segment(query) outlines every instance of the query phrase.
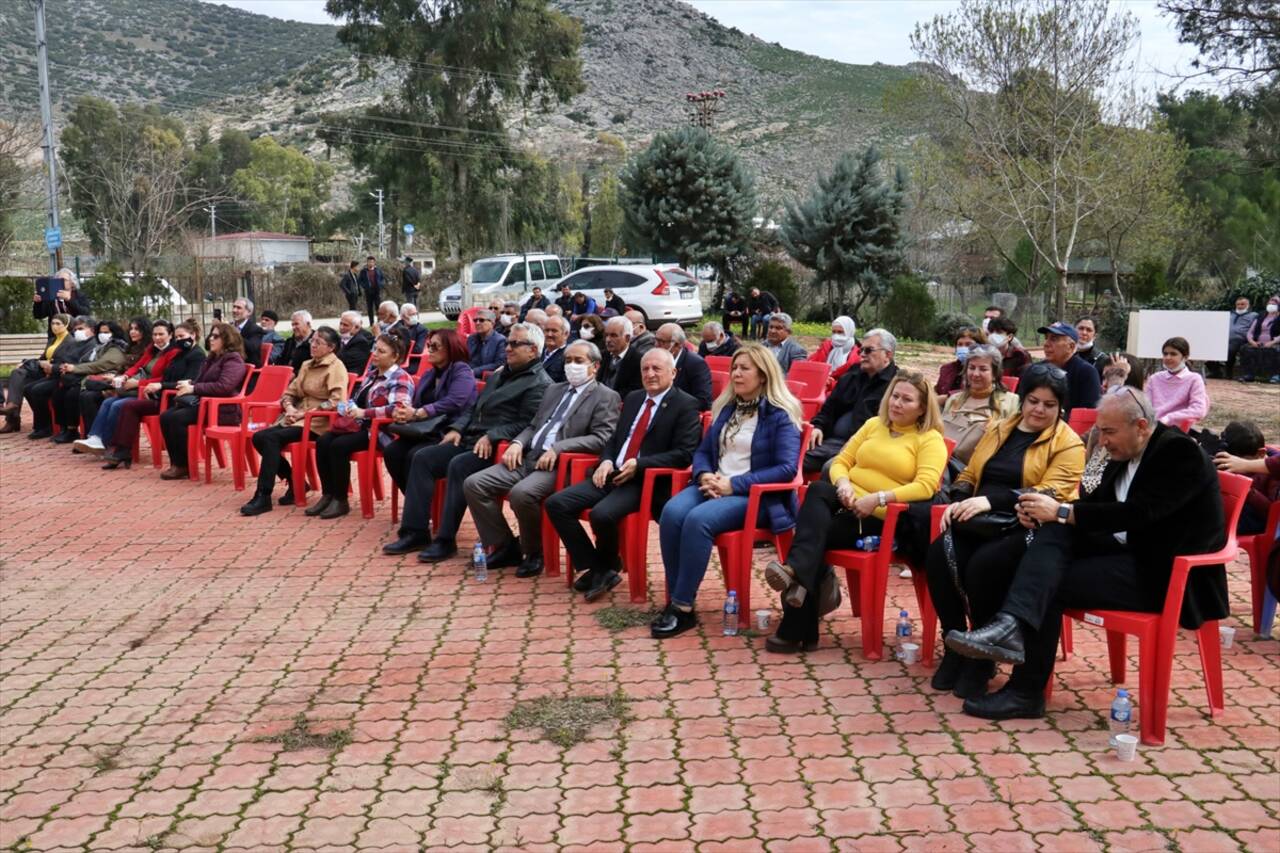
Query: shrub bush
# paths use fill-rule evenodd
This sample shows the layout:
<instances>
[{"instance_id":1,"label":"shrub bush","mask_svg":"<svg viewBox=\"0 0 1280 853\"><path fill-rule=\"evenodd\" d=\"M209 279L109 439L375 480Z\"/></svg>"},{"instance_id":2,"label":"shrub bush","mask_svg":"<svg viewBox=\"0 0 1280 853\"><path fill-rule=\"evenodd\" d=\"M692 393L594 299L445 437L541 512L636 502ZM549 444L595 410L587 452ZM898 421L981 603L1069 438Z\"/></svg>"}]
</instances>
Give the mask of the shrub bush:
<instances>
[{"instance_id":1,"label":"shrub bush","mask_svg":"<svg viewBox=\"0 0 1280 853\"><path fill-rule=\"evenodd\" d=\"M45 330L44 323L34 317L32 311L34 288L34 279L25 277L0 277L0 333L15 334L33 333Z\"/></svg>"},{"instance_id":2,"label":"shrub bush","mask_svg":"<svg viewBox=\"0 0 1280 853\"><path fill-rule=\"evenodd\" d=\"M756 266L743 284L741 292L747 295L753 287L757 287L763 291L769 291L777 298L784 312L794 315L799 303L799 293L791 268L778 261L772 260L764 260Z\"/></svg>"},{"instance_id":3,"label":"shrub bush","mask_svg":"<svg viewBox=\"0 0 1280 853\"><path fill-rule=\"evenodd\" d=\"M959 329L963 327L979 325L973 318L965 314L957 312L945 312L935 317L929 337L930 340L947 345L951 345L955 342Z\"/></svg>"},{"instance_id":4,"label":"shrub bush","mask_svg":"<svg viewBox=\"0 0 1280 853\"><path fill-rule=\"evenodd\" d=\"M925 283L913 276L904 276L897 277L892 285L890 293L882 305L880 313L882 324L897 336L921 340L931 334L937 313L936 304Z\"/></svg>"},{"instance_id":5,"label":"shrub bush","mask_svg":"<svg viewBox=\"0 0 1280 853\"><path fill-rule=\"evenodd\" d=\"M1280 293L1280 277L1273 277L1253 276L1234 286L1225 289L1215 298L1207 302L1205 307L1211 310L1231 310L1234 306L1235 299L1239 296L1246 296L1250 299L1251 307L1255 310L1263 310L1267 298Z\"/></svg>"},{"instance_id":6,"label":"shrub bush","mask_svg":"<svg viewBox=\"0 0 1280 853\"><path fill-rule=\"evenodd\" d=\"M126 279L118 266L108 265L82 282L82 288L90 300L92 313L95 318L112 319L124 321L131 317L141 315L157 318L183 319L175 316L170 293L153 274L144 274L134 282Z\"/></svg>"}]
</instances>

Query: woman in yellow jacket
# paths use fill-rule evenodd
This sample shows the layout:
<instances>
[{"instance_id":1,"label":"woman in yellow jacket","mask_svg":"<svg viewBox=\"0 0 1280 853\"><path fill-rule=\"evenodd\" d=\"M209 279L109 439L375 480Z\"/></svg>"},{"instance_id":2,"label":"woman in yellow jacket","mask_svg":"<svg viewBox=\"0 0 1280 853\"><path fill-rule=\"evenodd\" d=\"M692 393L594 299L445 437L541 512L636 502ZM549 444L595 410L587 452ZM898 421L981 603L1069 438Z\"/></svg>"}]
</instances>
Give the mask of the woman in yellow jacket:
<instances>
[{"instance_id":1,"label":"woman in yellow jacket","mask_svg":"<svg viewBox=\"0 0 1280 853\"><path fill-rule=\"evenodd\" d=\"M1014 509L1019 493L1028 490L1046 493L1063 502L1075 499L1085 462L1084 444L1062 416L1068 390L1065 372L1045 362L1027 368L1019 381L1020 412L991 426L977 444L968 463L948 492L950 501L942 518L943 533L930 545L926 565L930 593L943 633L985 625L997 612L1029 542L1030 532L1015 522ZM983 696L995 671L994 662L965 659L948 648L931 682L934 689L951 691L965 699Z\"/></svg>"},{"instance_id":2,"label":"woman in yellow jacket","mask_svg":"<svg viewBox=\"0 0 1280 853\"><path fill-rule=\"evenodd\" d=\"M822 557L828 549L852 548L859 537L881 533L888 502L928 501L936 492L947 457L938 402L929 382L917 371L899 369L885 392L876 417L868 419L834 459L827 480L812 483L798 514L794 540L785 563L770 562L764 576L771 587L782 593L783 617L776 634L765 641L767 651L792 654L817 647L819 618L840 605L839 582Z\"/></svg>"}]
</instances>

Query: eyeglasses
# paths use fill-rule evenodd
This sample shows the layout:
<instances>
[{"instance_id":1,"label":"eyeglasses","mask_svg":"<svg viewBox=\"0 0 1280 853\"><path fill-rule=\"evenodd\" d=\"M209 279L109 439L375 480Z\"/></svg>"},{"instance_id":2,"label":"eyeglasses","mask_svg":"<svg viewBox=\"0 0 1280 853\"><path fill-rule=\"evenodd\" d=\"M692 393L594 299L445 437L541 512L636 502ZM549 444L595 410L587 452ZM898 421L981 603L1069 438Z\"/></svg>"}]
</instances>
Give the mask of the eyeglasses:
<instances>
[{"instance_id":1,"label":"eyeglasses","mask_svg":"<svg viewBox=\"0 0 1280 853\"><path fill-rule=\"evenodd\" d=\"M212 332L208 335L210 340L215 339L221 339L222 337L221 333L217 332Z\"/></svg>"},{"instance_id":2,"label":"eyeglasses","mask_svg":"<svg viewBox=\"0 0 1280 853\"><path fill-rule=\"evenodd\" d=\"M529 341L512 341L508 340L506 343L506 349L513 349L524 346L534 348L534 344Z\"/></svg>"},{"instance_id":3,"label":"eyeglasses","mask_svg":"<svg viewBox=\"0 0 1280 853\"><path fill-rule=\"evenodd\" d=\"M874 346L865 346L861 348L861 354L865 356L873 354L877 352L884 351L883 348Z\"/></svg>"},{"instance_id":4,"label":"eyeglasses","mask_svg":"<svg viewBox=\"0 0 1280 853\"><path fill-rule=\"evenodd\" d=\"M442 345L434 341L428 343L426 348L430 352L437 352L443 350L444 348Z\"/></svg>"}]
</instances>

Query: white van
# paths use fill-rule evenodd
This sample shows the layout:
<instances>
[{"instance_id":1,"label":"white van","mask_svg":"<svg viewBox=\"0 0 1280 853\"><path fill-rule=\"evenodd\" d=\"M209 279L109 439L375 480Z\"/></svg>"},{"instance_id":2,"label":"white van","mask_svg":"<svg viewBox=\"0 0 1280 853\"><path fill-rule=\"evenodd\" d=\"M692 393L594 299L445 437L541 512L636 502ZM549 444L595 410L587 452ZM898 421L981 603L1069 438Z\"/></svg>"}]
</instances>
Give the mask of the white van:
<instances>
[{"instance_id":1,"label":"white van","mask_svg":"<svg viewBox=\"0 0 1280 853\"><path fill-rule=\"evenodd\" d=\"M494 297L522 302L533 286L540 286L545 293L551 291L556 283L566 272L559 256L543 253L514 253L492 256L476 260L471 265L471 305L463 305L461 299L461 282L456 282L441 291L438 302L440 311L449 319L457 319L461 312L476 304L484 304Z\"/></svg>"}]
</instances>

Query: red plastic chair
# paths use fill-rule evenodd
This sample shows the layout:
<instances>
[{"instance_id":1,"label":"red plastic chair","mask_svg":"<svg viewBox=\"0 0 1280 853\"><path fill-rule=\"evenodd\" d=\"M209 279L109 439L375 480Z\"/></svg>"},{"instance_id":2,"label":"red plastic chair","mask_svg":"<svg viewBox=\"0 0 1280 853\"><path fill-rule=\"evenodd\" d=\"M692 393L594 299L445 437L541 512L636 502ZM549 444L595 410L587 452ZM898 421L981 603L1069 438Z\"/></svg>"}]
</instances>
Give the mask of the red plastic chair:
<instances>
[{"instance_id":1,"label":"red plastic chair","mask_svg":"<svg viewBox=\"0 0 1280 853\"><path fill-rule=\"evenodd\" d=\"M293 377L292 369L287 365L267 366L255 372L256 381L250 393L239 397L202 399L199 423L203 424L200 441L203 446L203 456L205 464L205 482L210 484L212 477L212 461L216 456L221 467L225 467L222 446L224 441L228 444L232 467L234 488L238 491L245 489L245 475L246 465L256 477L258 468L256 455L251 444L251 416L254 411L264 412L265 421L258 426L265 426L279 411L279 401ZM215 403L218 407L228 405L239 405L241 409L240 424L232 426L218 425L214 411Z\"/></svg>"},{"instance_id":2,"label":"red plastic chair","mask_svg":"<svg viewBox=\"0 0 1280 853\"><path fill-rule=\"evenodd\" d=\"M457 323L457 333L464 338L475 332L474 317L482 308L477 306L463 311L459 316Z\"/></svg>"},{"instance_id":3,"label":"red plastic chair","mask_svg":"<svg viewBox=\"0 0 1280 853\"><path fill-rule=\"evenodd\" d=\"M188 440L187 463L190 479L198 482L201 453L200 435L209 411L204 399L212 401L219 399L225 400L230 398L201 398L196 424L187 427ZM162 390L159 414L144 416L142 423L148 434L153 454L153 462L158 456L158 450L163 444L163 434L160 428L160 417L171 405L177 394L176 390ZM242 397L246 392L255 371L253 366L247 365L246 373L236 397ZM225 467L221 444L215 444L214 451L218 456L220 466Z\"/></svg>"},{"instance_id":4,"label":"red plastic chair","mask_svg":"<svg viewBox=\"0 0 1280 853\"><path fill-rule=\"evenodd\" d=\"M1179 621L1188 576L1192 568L1232 562L1237 557L1239 548L1234 531L1251 483L1247 477L1219 471L1219 482L1223 497L1227 529L1227 543L1221 550L1208 554L1175 557L1163 611L1156 613L1116 610L1067 610L1064 616L1103 628L1107 633L1112 683L1123 684L1125 679L1127 634L1137 635L1139 643L1139 704L1141 739L1144 744L1161 745L1165 741L1168 702ZM1225 711L1218 620L1205 621L1196 632L1211 718Z\"/></svg>"},{"instance_id":5,"label":"red plastic chair","mask_svg":"<svg viewBox=\"0 0 1280 853\"><path fill-rule=\"evenodd\" d=\"M320 480L315 455L315 444L311 436L311 426L315 418L326 418L331 421L339 415L333 409L313 409L306 412L301 425L303 434L299 440L287 446L290 457L292 487L296 506L303 506L306 502L305 497L308 490L308 482L315 488L320 488Z\"/></svg>"},{"instance_id":6,"label":"red plastic chair","mask_svg":"<svg viewBox=\"0 0 1280 853\"><path fill-rule=\"evenodd\" d=\"M1095 425L1097 418L1097 409L1091 408L1072 408L1068 420L1068 424L1079 436L1084 437Z\"/></svg>"},{"instance_id":7,"label":"red plastic chair","mask_svg":"<svg viewBox=\"0 0 1280 853\"><path fill-rule=\"evenodd\" d=\"M1019 384L1019 377L1010 375L1002 375L1001 380L1002 383L1007 390L1011 392L1016 392Z\"/></svg>"},{"instance_id":8,"label":"red plastic chair","mask_svg":"<svg viewBox=\"0 0 1280 853\"><path fill-rule=\"evenodd\" d=\"M712 399L718 399L728 385L730 376L729 372L711 371L712 389Z\"/></svg>"},{"instance_id":9,"label":"red plastic chair","mask_svg":"<svg viewBox=\"0 0 1280 853\"><path fill-rule=\"evenodd\" d=\"M1267 589L1266 572L1268 555L1274 544L1277 532L1280 527L1280 500L1271 503L1263 532L1238 537L1238 546L1247 553L1250 566L1252 606L1252 625L1255 635L1264 636L1270 632L1269 619L1264 618Z\"/></svg>"},{"instance_id":10,"label":"red plastic chair","mask_svg":"<svg viewBox=\"0 0 1280 853\"><path fill-rule=\"evenodd\" d=\"M548 577L558 577L561 572L561 544L557 533L550 521L544 507L541 524L544 570ZM573 452L559 454L556 471L555 492L561 491L573 482L570 478L574 464L594 465L598 460L597 454ZM572 572L568 571L569 579L572 583Z\"/></svg>"},{"instance_id":11,"label":"red plastic chair","mask_svg":"<svg viewBox=\"0 0 1280 853\"><path fill-rule=\"evenodd\" d=\"M714 372L715 371L729 373L731 368L732 360L732 356L727 356L707 355L704 359L709 369Z\"/></svg>"},{"instance_id":12,"label":"red plastic chair","mask_svg":"<svg viewBox=\"0 0 1280 853\"><path fill-rule=\"evenodd\" d=\"M260 347L259 363L262 369L270 365L270 357L274 345L270 342L263 342Z\"/></svg>"}]
</instances>

